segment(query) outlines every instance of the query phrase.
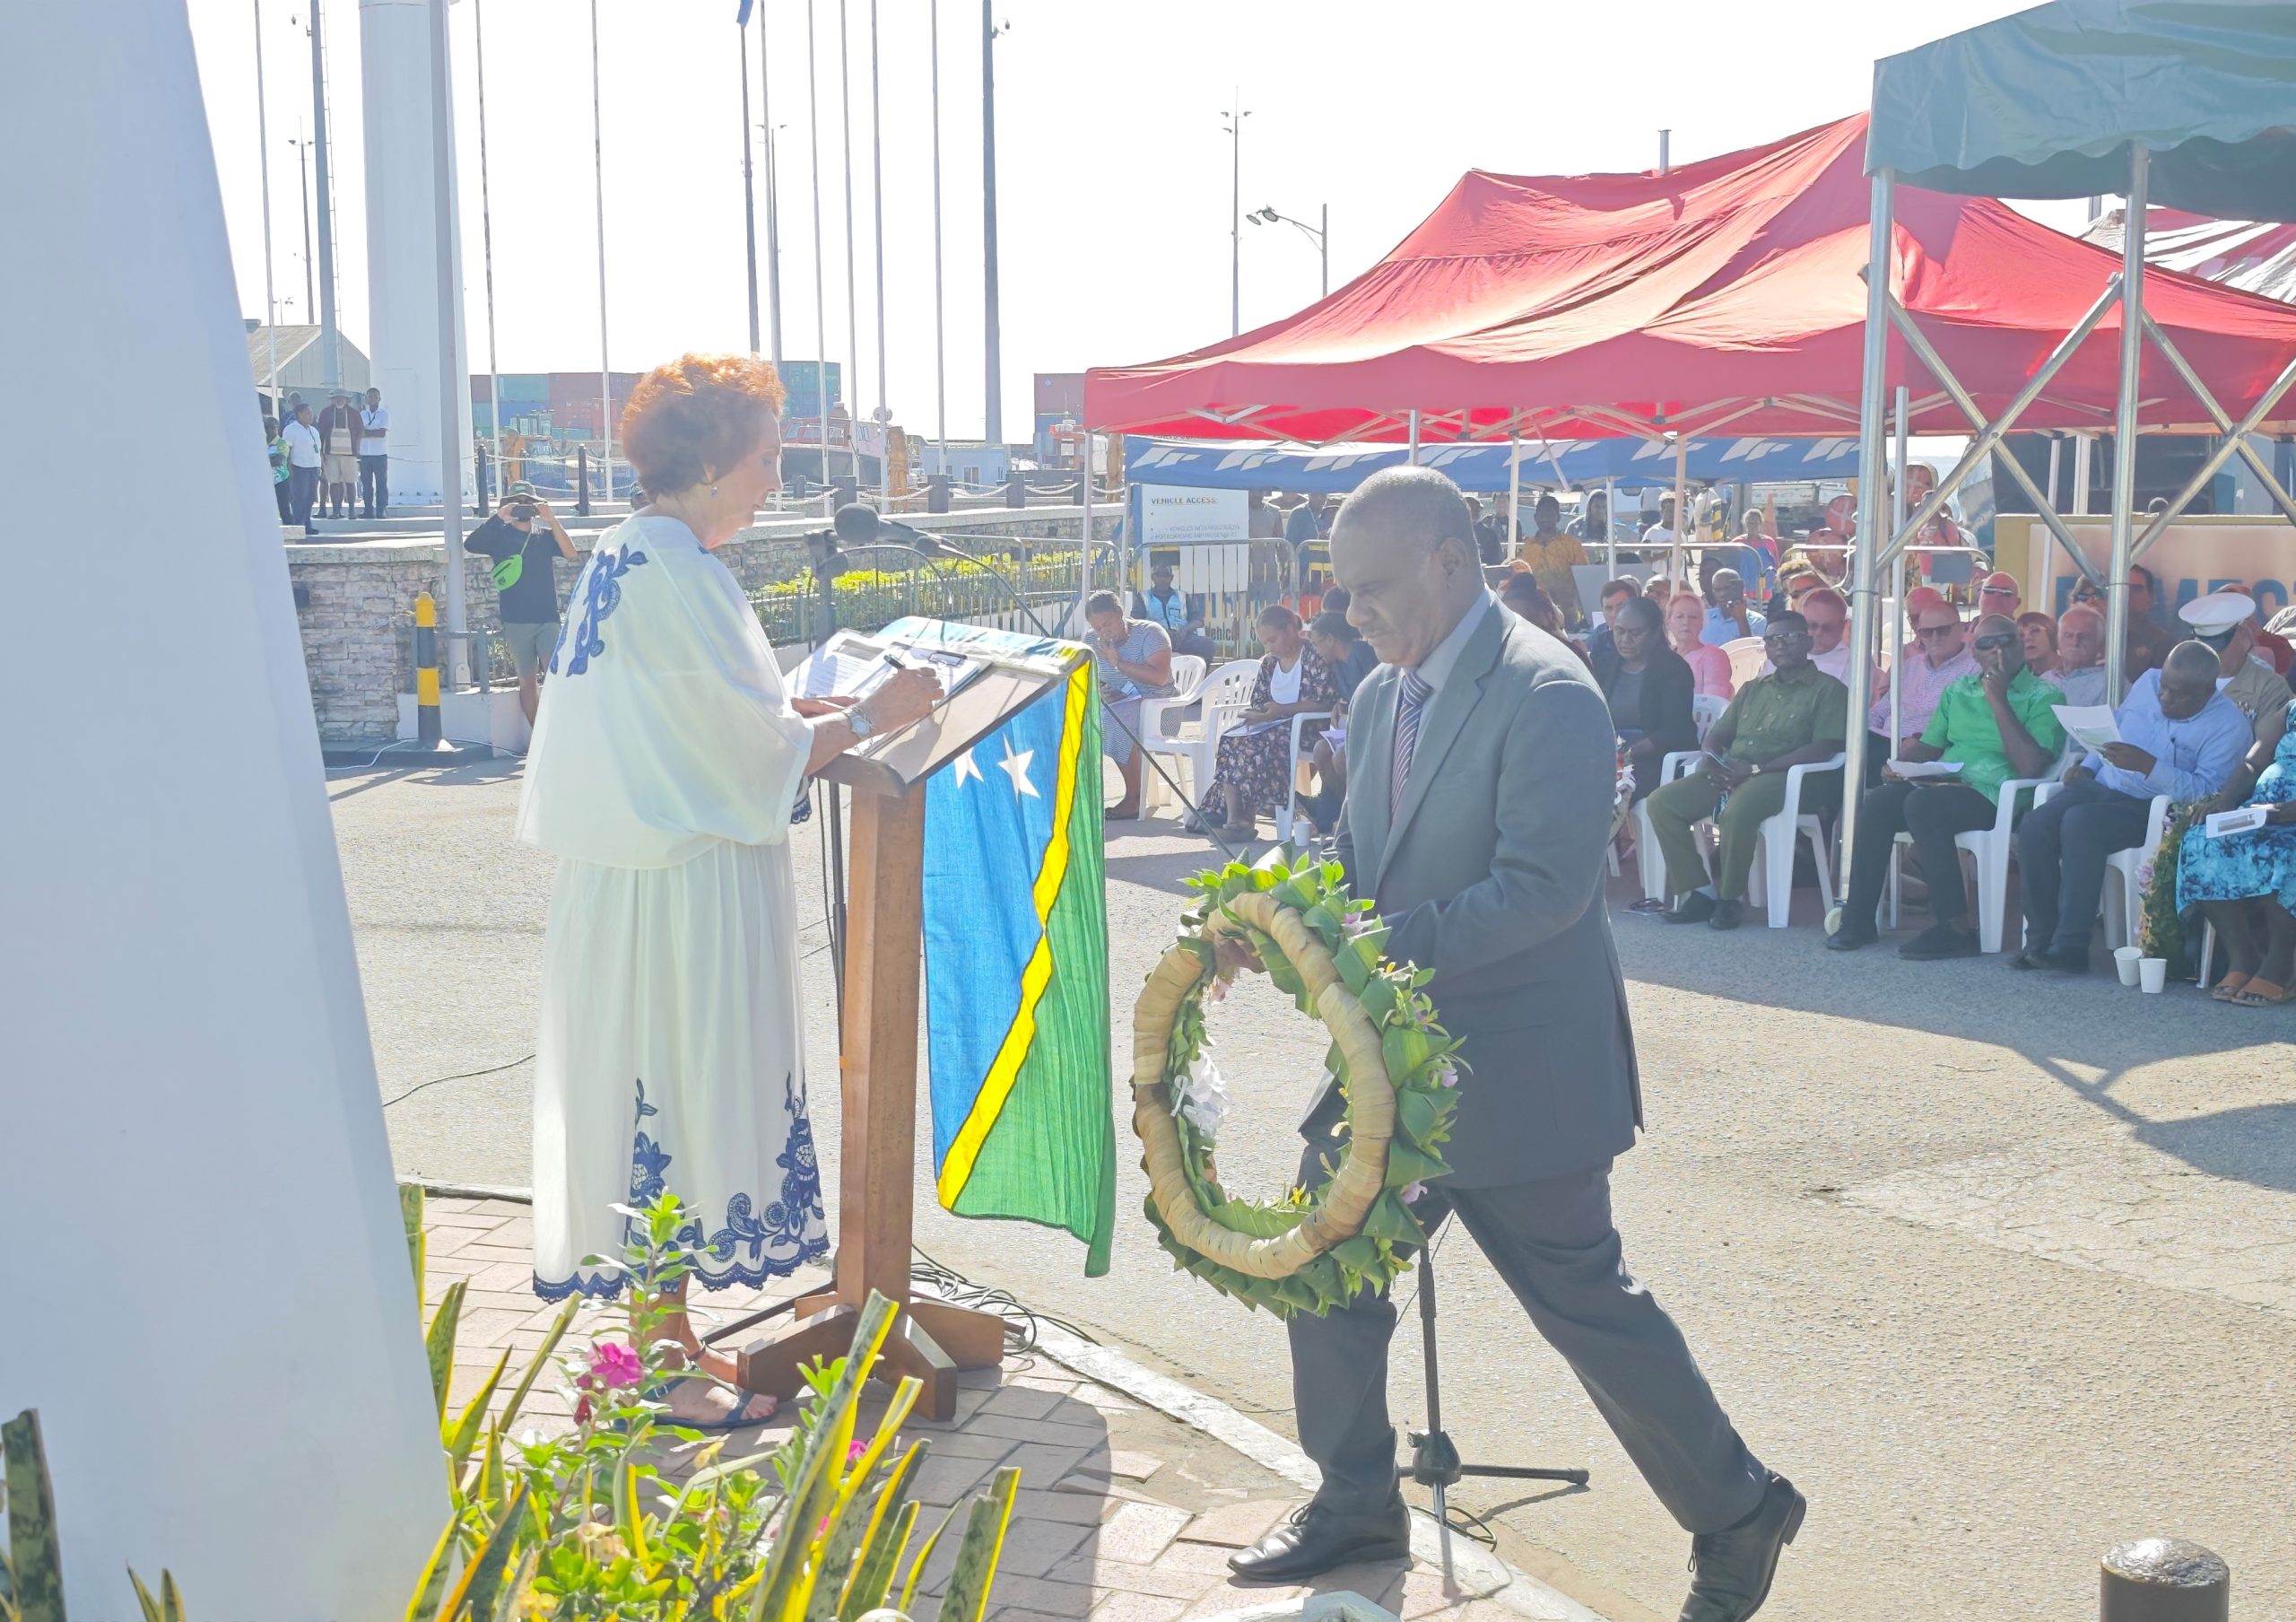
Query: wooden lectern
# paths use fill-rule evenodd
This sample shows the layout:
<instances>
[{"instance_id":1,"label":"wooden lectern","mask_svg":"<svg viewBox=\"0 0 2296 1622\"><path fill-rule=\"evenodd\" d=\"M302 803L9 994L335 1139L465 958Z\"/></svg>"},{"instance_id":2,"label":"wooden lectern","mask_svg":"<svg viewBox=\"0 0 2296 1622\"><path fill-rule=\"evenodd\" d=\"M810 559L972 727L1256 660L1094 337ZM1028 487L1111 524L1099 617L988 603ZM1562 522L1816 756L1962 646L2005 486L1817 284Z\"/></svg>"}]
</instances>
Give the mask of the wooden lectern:
<instances>
[{"instance_id":1,"label":"wooden lectern","mask_svg":"<svg viewBox=\"0 0 2296 1622\"><path fill-rule=\"evenodd\" d=\"M795 1321L739 1350L739 1383L749 1391L787 1397L803 1390L800 1365L848 1352L859 1309L874 1288L901 1309L876 1366L883 1379L915 1375L924 1383L918 1412L941 1421L954 1417L958 1370L996 1366L1003 1359L1005 1323L999 1315L911 1296L911 1268L926 778L1000 728L1018 711L1057 688L1088 654L1073 644L1047 644L1044 655L1017 656L959 641L952 649L992 661L923 720L841 757L821 774L852 789L840 1088L842 1108L834 1284L798 1301ZM930 645L906 621L902 643Z\"/></svg>"}]
</instances>

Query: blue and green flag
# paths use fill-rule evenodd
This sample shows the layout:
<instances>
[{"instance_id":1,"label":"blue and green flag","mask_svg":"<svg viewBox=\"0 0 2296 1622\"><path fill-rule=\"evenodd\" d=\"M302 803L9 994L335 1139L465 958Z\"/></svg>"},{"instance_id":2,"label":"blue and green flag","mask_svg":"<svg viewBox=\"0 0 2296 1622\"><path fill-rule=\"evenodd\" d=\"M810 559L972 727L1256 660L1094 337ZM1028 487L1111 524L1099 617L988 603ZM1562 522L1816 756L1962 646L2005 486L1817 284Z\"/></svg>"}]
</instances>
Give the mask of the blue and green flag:
<instances>
[{"instance_id":1,"label":"blue and green flag","mask_svg":"<svg viewBox=\"0 0 2296 1622\"><path fill-rule=\"evenodd\" d=\"M947 636L1004 655L1076 660L1071 669L1003 727L943 766L927 782L923 898L934 1160L940 1204L960 1216L1023 1218L1068 1231L1087 1245L1086 1275L1108 1271L1114 1216L1115 1154L1103 860L1100 708L1092 663L1074 645L971 628L948 627ZM920 623L900 622L888 632L925 634Z\"/></svg>"}]
</instances>

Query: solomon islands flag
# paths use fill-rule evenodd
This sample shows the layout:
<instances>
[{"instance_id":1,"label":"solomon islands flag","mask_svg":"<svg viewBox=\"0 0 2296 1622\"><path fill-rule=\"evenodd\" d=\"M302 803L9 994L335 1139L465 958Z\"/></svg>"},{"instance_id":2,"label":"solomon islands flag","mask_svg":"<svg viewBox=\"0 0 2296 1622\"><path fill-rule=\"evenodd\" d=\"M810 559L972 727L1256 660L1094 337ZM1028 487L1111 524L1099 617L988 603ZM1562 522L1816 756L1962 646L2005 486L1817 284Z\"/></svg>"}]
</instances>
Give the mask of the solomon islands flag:
<instances>
[{"instance_id":1,"label":"solomon islands flag","mask_svg":"<svg viewBox=\"0 0 2296 1622\"><path fill-rule=\"evenodd\" d=\"M947 641L1004 655L1074 660L1074 668L1003 726L927 780L923 899L934 1160L939 1203L960 1216L1025 1218L1067 1231L1087 1244L1086 1276L1108 1271L1114 1219L1115 1154L1103 860L1100 722L1094 664L1078 645L983 629L911 621L887 627L890 635Z\"/></svg>"}]
</instances>

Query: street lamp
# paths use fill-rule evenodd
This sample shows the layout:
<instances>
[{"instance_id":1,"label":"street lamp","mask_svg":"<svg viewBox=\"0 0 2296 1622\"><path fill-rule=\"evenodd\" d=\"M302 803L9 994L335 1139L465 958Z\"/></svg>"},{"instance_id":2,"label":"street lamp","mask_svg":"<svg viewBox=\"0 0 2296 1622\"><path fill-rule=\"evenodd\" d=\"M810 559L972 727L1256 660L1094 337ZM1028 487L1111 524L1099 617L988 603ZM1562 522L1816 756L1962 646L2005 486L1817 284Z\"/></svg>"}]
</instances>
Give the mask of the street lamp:
<instances>
[{"instance_id":1,"label":"street lamp","mask_svg":"<svg viewBox=\"0 0 2296 1622\"><path fill-rule=\"evenodd\" d=\"M1239 90L1231 93L1231 109L1222 115L1226 121L1222 127L1231 138L1231 336L1240 335L1240 135L1242 118L1250 116L1250 111L1239 108L1240 94Z\"/></svg>"},{"instance_id":2,"label":"street lamp","mask_svg":"<svg viewBox=\"0 0 2296 1622\"><path fill-rule=\"evenodd\" d=\"M1320 214L1321 226L1311 226L1304 222L1281 214L1270 205L1245 216L1257 224L1290 224L1317 242L1321 261L1322 294L1327 297L1329 291L1327 229L1328 225L1328 204L1322 205Z\"/></svg>"}]
</instances>

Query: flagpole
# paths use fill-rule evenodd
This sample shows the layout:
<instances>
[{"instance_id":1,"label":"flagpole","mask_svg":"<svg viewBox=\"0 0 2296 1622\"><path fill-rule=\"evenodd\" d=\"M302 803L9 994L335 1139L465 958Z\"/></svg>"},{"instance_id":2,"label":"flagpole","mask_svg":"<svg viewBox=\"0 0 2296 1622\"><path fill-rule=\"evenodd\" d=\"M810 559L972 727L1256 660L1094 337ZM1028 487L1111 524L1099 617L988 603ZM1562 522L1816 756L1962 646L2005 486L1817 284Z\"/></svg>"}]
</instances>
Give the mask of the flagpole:
<instances>
[{"instance_id":1,"label":"flagpole","mask_svg":"<svg viewBox=\"0 0 2296 1622\"><path fill-rule=\"evenodd\" d=\"M476 41L475 80L480 176L481 179L483 275L489 344L490 414L494 492L499 501L502 489L501 423L502 405L500 385L491 236L491 201L487 136L483 17L483 0L474 0L474 22ZM483 487L479 493L482 510L485 493Z\"/></svg>"},{"instance_id":2,"label":"flagpole","mask_svg":"<svg viewBox=\"0 0 2296 1622\"><path fill-rule=\"evenodd\" d=\"M268 160L267 115L265 100L265 79L262 36L261 0L254 0L255 49L261 183L266 314L265 318L270 415L278 420L282 415L276 352L276 304L274 281L272 226Z\"/></svg>"},{"instance_id":3,"label":"flagpole","mask_svg":"<svg viewBox=\"0 0 2296 1622\"><path fill-rule=\"evenodd\" d=\"M752 163L751 108L745 51L743 41L737 42L736 61L741 81L742 117L742 167L744 194L745 235L748 273L748 308L750 348L753 355L761 353L761 318L758 278L756 218ZM737 22L737 31L746 31L746 14Z\"/></svg>"},{"instance_id":4,"label":"flagpole","mask_svg":"<svg viewBox=\"0 0 2296 1622\"><path fill-rule=\"evenodd\" d=\"M589 0L589 16L593 66L594 185L598 249L598 276L601 340L601 434L604 449L604 501L610 503L613 498L612 472L613 423L611 403L606 267L606 246L603 194L602 124L596 0Z\"/></svg>"},{"instance_id":5,"label":"flagpole","mask_svg":"<svg viewBox=\"0 0 2296 1622\"><path fill-rule=\"evenodd\" d=\"M858 367L857 307L855 277L856 255L854 224L848 0L839 0L839 109L842 140L845 236L845 275L848 323L848 380L853 381ZM848 403L853 482L857 491L860 471L858 440L851 402Z\"/></svg>"},{"instance_id":6,"label":"flagpole","mask_svg":"<svg viewBox=\"0 0 2296 1622\"><path fill-rule=\"evenodd\" d=\"M874 231L875 258L877 422L881 436L881 496L888 505L891 498L890 411L887 398L885 324L885 292L878 21L878 0L869 0Z\"/></svg>"},{"instance_id":7,"label":"flagpole","mask_svg":"<svg viewBox=\"0 0 2296 1622\"><path fill-rule=\"evenodd\" d=\"M820 475L827 510L831 473L829 460L829 401L826 377L827 341L819 173L819 140L815 14L816 0L807 0L807 77L809 99L809 161L811 165L813 269L816 298L817 401L820 437Z\"/></svg>"},{"instance_id":8,"label":"flagpole","mask_svg":"<svg viewBox=\"0 0 2296 1622\"><path fill-rule=\"evenodd\" d=\"M771 109L768 45L770 8L761 6L759 11L760 107L766 173L767 273L768 329L771 361L778 373L784 360L780 286L780 258L778 223L778 170Z\"/></svg>"},{"instance_id":9,"label":"flagpole","mask_svg":"<svg viewBox=\"0 0 2296 1622\"><path fill-rule=\"evenodd\" d=\"M934 250L935 336L936 432L940 453L938 471L944 475L948 473L945 391L945 344L944 302L940 84L938 36L938 0L928 0L930 21Z\"/></svg>"}]
</instances>

